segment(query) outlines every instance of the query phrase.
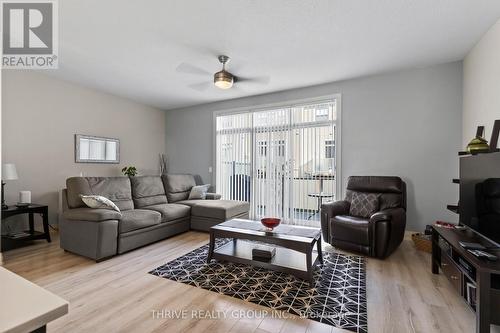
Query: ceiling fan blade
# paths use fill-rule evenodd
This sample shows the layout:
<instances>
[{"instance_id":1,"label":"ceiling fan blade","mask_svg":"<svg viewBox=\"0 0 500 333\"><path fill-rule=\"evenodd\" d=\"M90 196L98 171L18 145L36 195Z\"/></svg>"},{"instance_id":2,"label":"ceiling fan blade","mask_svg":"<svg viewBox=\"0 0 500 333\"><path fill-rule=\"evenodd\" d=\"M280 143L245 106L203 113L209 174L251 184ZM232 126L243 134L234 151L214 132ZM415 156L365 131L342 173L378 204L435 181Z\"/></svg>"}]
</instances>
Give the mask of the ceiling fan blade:
<instances>
[{"instance_id":1,"label":"ceiling fan blade","mask_svg":"<svg viewBox=\"0 0 500 333\"><path fill-rule=\"evenodd\" d=\"M211 73L206 70L203 69L193 65L186 63L181 63L176 67L176 71L182 73L192 74L199 75L211 75Z\"/></svg>"},{"instance_id":2,"label":"ceiling fan blade","mask_svg":"<svg viewBox=\"0 0 500 333\"><path fill-rule=\"evenodd\" d=\"M201 92L207 90L211 85L211 83L207 82L203 82L199 83L188 85L189 88L196 90Z\"/></svg>"},{"instance_id":3,"label":"ceiling fan blade","mask_svg":"<svg viewBox=\"0 0 500 333\"><path fill-rule=\"evenodd\" d=\"M267 85L270 81L270 77L269 76L249 77L241 77L237 76L234 78L236 78L235 82L240 83L244 82L247 83L254 83Z\"/></svg>"},{"instance_id":4,"label":"ceiling fan blade","mask_svg":"<svg viewBox=\"0 0 500 333\"><path fill-rule=\"evenodd\" d=\"M244 70L245 65L240 62L242 61L240 61L233 63L229 62L228 67L227 65L227 70L233 73L234 72L242 72L242 68Z\"/></svg>"}]
</instances>

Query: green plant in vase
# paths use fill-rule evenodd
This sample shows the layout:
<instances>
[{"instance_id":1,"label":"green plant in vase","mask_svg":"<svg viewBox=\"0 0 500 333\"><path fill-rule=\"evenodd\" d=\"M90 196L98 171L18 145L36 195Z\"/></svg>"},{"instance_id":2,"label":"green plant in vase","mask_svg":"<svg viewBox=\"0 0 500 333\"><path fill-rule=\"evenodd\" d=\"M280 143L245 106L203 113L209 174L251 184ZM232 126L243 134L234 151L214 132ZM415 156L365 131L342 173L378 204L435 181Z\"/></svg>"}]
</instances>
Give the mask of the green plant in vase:
<instances>
[{"instance_id":1,"label":"green plant in vase","mask_svg":"<svg viewBox=\"0 0 500 333\"><path fill-rule=\"evenodd\" d=\"M136 167L132 166L126 166L120 171L126 176L132 177L137 175L138 173Z\"/></svg>"}]
</instances>

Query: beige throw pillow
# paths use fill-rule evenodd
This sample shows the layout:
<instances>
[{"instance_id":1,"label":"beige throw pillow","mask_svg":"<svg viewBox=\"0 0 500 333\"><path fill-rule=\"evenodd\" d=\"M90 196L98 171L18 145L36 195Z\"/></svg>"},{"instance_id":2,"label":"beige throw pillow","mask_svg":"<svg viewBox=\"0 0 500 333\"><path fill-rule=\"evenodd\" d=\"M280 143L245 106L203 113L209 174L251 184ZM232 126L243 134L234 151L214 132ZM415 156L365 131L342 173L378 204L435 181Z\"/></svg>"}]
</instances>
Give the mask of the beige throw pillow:
<instances>
[{"instance_id":1,"label":"beige throw pillow","mask_svg":"<svg viewBox=\"0 0 500 333\"><path fill-rule=\"evenodd\" d=\"M95 195L80 195L80 196L82 200L88 207L93 208L101 208L114 210L120 213L120 209L116 206L117 205L107 198L103 196Z\"/></svg>"}]
</instances>

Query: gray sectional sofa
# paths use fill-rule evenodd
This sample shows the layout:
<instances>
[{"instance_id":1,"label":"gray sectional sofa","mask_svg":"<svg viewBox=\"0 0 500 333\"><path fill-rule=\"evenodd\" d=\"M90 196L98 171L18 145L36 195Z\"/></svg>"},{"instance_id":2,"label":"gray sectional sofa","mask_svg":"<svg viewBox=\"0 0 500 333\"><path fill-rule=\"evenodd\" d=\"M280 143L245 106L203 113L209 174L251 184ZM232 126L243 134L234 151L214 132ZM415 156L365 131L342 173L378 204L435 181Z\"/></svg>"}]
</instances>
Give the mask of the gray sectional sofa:
<instances>
[{"instance_id":1,"label":"gray sectional sofa","mask_svg":"<svg viewBox=\"0 0 500 333\"><path fill-rule=\"evenodd\" d=\"M206 232L212 226L232 218L248 218L249 206L247 202L227 200L220 200L220 195L208 193L205 200L188 200L191 189L196 184L195 177L191 175L170 174L162 176L112 177L76 177L68 178L63 193L63 212L59 227L60 231L60 245L63 249L98 261L192 229ZM98 209L88 208L81 199L79 195L93 195L91 194L104 196L114 202L121 212L108 209Z\"/></svg>"}]
</instances>

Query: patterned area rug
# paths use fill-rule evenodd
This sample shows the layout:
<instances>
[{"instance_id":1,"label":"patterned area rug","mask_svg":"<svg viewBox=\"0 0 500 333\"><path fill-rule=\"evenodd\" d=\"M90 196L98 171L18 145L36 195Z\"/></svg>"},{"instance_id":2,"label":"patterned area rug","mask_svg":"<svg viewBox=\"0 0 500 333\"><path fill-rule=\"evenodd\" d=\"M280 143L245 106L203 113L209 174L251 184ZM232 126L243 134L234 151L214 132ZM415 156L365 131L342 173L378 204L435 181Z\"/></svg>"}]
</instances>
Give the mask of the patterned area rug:
<instances>
[{"instance_id":1,"label":"patterned area rug","mask_svg":"<svg viewBox=\"0 0 500 333\"><path fill-rule=\"evenodd\" d=\"M357 332L367 332L366 278L364 258L359 256L351 256L335 253L323 252L324 258L324 266L319 265L314 273L315 281L315 286L311 287L308 282L287 274L268 270L252 266L212 260L210 264L206 263L208 244L161 266L149 272L151 274L237 298L257 304L265 306L277 311L284 311L337 327ZM217 240L216 248L228 241L229 240Z\"/></svg>"}]
</instances>

